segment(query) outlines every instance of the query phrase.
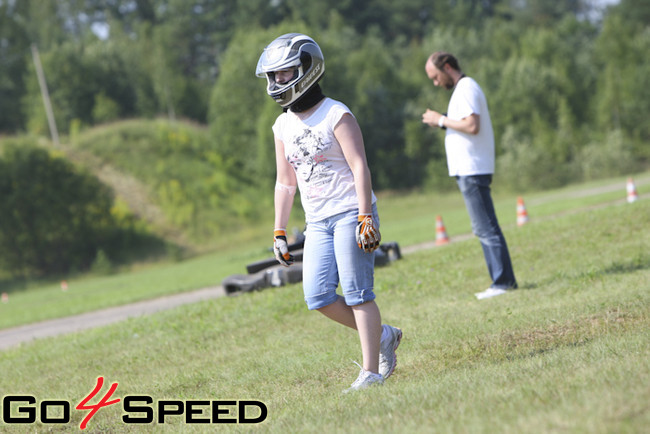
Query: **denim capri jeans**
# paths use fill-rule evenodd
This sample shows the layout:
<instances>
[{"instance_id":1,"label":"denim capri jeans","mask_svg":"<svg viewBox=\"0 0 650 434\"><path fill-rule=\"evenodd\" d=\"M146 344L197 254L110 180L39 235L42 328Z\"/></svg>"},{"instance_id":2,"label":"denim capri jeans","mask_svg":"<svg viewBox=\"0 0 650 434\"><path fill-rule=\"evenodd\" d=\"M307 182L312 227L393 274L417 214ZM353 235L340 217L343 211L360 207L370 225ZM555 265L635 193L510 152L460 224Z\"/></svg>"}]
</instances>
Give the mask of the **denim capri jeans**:
<instances>
[{"instance_id":1,"label":"denim capri jeans","mask_svg":"<svg viewBox=\"0 0 650 434\"><path fill-rule=\"evenodd\" d=\"M303 287L305 300L310 310L320 309L336 302L339 297L336 291L340 283L343 296L347 305L352 306L359 305L374 300L374 252L368 254L358 247L355 234L358 221L358 210L354 209L333 216L320 221L307 224L303 254ZM373 204L373 217L378 227L379 223L376 205Z\"/></svg>"}]
</instances>

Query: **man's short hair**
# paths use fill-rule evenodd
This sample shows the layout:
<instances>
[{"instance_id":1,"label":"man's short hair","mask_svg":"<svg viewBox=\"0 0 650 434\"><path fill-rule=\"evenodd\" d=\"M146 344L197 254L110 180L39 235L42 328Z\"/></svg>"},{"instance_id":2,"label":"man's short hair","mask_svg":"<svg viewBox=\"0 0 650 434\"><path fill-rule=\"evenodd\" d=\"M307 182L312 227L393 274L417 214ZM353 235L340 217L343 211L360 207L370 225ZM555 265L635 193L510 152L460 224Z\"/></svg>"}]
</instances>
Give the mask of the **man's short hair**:
<instances>
[{"instance_id":1,"label":"man's short hair","mask_svg":"<svg viewBox=\"0 0 650 434\"><path fill-rule=\"evenodd\" d=\"M449 64L452 68L458 71L461 71L458 61L452 54L443 51L439 51L432 54L429 59L439 70L443 70L445 64Z\"/></svg>"}]
</instances>

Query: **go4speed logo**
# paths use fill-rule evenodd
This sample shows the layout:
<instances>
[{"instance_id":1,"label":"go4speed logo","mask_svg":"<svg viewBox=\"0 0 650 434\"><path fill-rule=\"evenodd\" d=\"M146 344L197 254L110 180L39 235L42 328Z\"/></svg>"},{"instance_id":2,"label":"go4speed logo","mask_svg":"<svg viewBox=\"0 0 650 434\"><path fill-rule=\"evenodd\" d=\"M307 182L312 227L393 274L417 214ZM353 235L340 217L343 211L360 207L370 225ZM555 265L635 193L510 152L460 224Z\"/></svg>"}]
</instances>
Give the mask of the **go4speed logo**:
<instances>
[{"instance_id":1,"label":"go4speed logo","mask_svg":"<svg viewBox=\"0 0 650 434\"><path fill-rule=\"evenodd\" d=\"M131 395L113 398L118 386L117 382L111 384L108 391L101 398L94 400L104 386L104 377L99 376L93 390L73 408L78 411L87 412L79 425L80 430L84 430L98 411L105 407L121 404L123 412L121 419L124 424L165 424L168 419L173 417L187 424L254 424L263 422L269 413L266 405L260 401L250 400L160 400L156 401L149 395ZM4 425L24 425L37 423L62 425L71 423L71 403L65 400L39 400L31 395L7 395L2 398L0 428Z\"/></svg>"}]
</instances>

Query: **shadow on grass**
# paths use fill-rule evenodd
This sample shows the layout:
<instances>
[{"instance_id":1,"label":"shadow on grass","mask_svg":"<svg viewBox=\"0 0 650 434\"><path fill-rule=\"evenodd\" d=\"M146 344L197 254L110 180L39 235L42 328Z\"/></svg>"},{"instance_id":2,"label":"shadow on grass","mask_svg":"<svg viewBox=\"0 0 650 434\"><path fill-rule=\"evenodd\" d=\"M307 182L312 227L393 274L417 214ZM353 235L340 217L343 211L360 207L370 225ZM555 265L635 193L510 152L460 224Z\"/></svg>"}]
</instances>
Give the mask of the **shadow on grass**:
<instances>
[{"instance_id":1,"label":"shadow on grass","mask_svg":"<svg viewBox=\"0 0 650 434\"><path fill-rule=\"evenodd\" d=\"M650 255L639 254L627 261L623 262L615 262L610 265L603 270L602 274L625 274L630 273L641 270L650 269Z\"/></svg>"},{"instance_id":2,"label":"shadow on grass","mask_svg":"<svg viewBox=\"0 0 650 434\"><path fill-rule=\"evenodd\" d=\"M597 269L585 271L581 271L574 275L569 274L565 271L561 271L549 278L539 282L532 281L520 283L519 290L533 290L545 287L559 281L566 281L579 280L587 278L591 279L611 275L621 275L643 270L650 269L650 255L642 253L630 258L625 261L616 261L601 269Z\"/></svg>"}]
</instances>

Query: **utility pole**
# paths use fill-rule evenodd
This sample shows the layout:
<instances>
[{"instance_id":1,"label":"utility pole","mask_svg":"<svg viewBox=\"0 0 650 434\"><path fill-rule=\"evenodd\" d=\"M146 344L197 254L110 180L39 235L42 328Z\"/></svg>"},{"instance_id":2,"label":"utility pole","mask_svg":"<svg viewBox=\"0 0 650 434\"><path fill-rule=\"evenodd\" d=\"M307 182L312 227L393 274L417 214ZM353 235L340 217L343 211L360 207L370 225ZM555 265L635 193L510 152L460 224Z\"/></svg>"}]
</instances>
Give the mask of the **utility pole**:
<instances>
[{"instance_id":1,"label":"utility pole","mask_svg":"<svg viewBox=\"0 0 650 434\"><path fill-rule=\"evenodd\" d=\"M58 148L59 142L58 132L55 121L45 78L37 47L32 42L31 48L38 79L48 121L50 131L54 145Z\"/></svg>"}]
</instances>

